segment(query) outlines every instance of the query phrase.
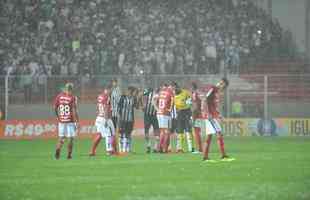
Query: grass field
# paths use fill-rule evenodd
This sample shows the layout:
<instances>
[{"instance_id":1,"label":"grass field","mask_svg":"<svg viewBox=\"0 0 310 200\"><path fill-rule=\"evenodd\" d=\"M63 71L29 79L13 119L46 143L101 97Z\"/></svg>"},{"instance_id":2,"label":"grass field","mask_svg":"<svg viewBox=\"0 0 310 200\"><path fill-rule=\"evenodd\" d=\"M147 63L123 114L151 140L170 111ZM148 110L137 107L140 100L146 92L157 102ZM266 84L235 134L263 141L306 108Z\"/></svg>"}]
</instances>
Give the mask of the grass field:
<instances>
[{"instance_id":1,"label":"grass field","mask_svg":"<svg viewBox=\"0 0 310 200\"><path fill-rule=\"evenodd\" d=\"M9 141L0 141L0 200L10 199L15 200L57 199L74 200L87 199L92 200L96 199L117 200L201 200L211 199L216 200L229 199L238 200L242 199L251 200L273 199L282 200L288 199L293 200L310 200L310 138L298 137L225 137L226 147L230 155L237 159L233 162L203 163L199 154L145 154L142 139L136 140L134 146L135 154L123 157L106 157L103 151L103 144L99 146L97 157L90 159L87 155L92 141L86 139L76 141L73 160L65 160L66 149L64 149L61 160L53 160L55 140ZM212 145L211 158L218 159L219 157L217 146L214 141Z\"/></svg>"}]
</instances>

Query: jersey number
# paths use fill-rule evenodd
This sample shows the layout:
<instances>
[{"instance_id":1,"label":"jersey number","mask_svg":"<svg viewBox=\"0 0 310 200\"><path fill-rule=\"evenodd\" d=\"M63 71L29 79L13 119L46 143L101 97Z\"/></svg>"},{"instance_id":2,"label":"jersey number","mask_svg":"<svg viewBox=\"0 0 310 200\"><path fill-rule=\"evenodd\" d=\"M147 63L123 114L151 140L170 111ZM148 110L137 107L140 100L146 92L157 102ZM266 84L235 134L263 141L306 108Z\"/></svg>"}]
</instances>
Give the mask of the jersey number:
<instances>
[{"instance_id":1,"label":"jersey number","mask_svg":"<svg viewBox=\"0 0 310 200\"><path fill-rule=\"evenodd\" d=\"M159 99L159 108L161 109L165 109L166 105L166 101L163 99Z\"/></svg>"},{"instance_id":2,"label":"jersey number","mask_svg":"<svg viewBox=\"0 0 310 200\"><path fill-rule=\"evenodd\" d=\"M104 114L105 112L105 106L104 105L100 103L99 105L98 103L98 109L100 114Z\"/></svg>"},{"instance_id":3,"label":"jersey number","mask_svg":"<svg viewBox=\"0 0 310 200\"><path fill-rule=\"evenodd\" d=\"M62 116L69 116L70 114L70 106L68 105L61 105L63 104L59 105L59 115Z\"/></svg>"}]
</instances>

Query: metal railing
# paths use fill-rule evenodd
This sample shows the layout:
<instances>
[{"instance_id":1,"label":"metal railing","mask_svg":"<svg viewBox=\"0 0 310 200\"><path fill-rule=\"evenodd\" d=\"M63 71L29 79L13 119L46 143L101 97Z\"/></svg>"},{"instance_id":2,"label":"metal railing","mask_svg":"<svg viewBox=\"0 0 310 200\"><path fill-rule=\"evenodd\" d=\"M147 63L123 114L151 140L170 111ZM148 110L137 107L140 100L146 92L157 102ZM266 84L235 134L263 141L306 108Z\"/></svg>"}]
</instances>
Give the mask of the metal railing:
<instances>
[{"instance_id":1,"label":"metal railing","mask_svg":"<svg viewBox=\"0 0 310 200\"><path fill-rule=\"evenodd\" d=\"M108 85L112 79L117 79L120 87L124 89L129 86L133 86L141 88L151 87L156 88L163 82L175 81L184 87L189 88L192 82L197 82L201 87L210 84L214 84L222 77L218 75L159 75L147 76L143 75L137 76L130 75L124 76L94 76L90 77L76 76L60 76L44 77L4 76L0 76L0 106L5 112L7 117L12 119L16 115L11 115L10 112L15 106L27 105L27 107L34 105L43 105L51 104L55 96L59 93L66 82L74 82L74 92L79 98L79 104L94 104L98 94L103 87ZM254 117L303 117L310 116L310 109L308 109L310 104L310 74L294 75L279 75L275 74L267 75L246 75L228 75L230 86L224 99L223 113L227 116ZM21 108L18 112L20 113L19 117L26 115Z\"/></svg>"}]
</instances>

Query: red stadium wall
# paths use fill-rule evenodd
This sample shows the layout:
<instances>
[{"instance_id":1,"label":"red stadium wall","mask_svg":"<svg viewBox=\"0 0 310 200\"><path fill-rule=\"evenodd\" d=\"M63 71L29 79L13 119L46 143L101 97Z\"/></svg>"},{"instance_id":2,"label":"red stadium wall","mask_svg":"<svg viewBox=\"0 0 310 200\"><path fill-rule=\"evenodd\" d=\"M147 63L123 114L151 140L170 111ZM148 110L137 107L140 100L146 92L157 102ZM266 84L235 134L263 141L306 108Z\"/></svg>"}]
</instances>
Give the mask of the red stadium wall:
<instances>
[{"instance_id":1,"label":"red stadium wall","mask_svg":"<svg viewBox=\"0 0 310 200\"><path fill-rule=\"evenodd\" d=\"M57 122L54 120L8 120L6 121L0 121L0 139L33 139L37 138L48 139L57 137ZM80 127L78 135L81 138L85 138L90 137L94 134L96 134L96 129L94 125L94 120L80 120ZM142 134L143 123L141 120L137 120L134 127L135 127L134 135Z\"/></svg>"},{"instance_id":2,"label":"red stadium wall","mask_svg":"<svg viewBox=\"0 0 310 200\"><path fill-rule=\"evenodd\" d=\"M272 122L256 118L230 118L223 120L222 126L224 135L229 136L310 136L310 118L278 118L272 119ZM6 121L0 121L0 139L49 139L57 137L57 122L54 120L8 120ZM80 125L79 138L90 138L96 131L93 120L81 120ZM138 119L135 124L133 135L136 136L143 136L143 119Z\"/></svg>"}]
</instances>

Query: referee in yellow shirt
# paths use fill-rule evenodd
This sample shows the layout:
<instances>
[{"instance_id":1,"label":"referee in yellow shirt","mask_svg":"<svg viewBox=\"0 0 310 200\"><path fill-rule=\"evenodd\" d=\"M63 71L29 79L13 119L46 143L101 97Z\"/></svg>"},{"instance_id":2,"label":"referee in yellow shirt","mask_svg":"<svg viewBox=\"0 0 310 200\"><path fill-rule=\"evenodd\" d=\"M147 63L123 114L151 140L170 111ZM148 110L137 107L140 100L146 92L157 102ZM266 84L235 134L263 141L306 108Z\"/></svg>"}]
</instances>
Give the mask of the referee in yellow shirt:
<instances>
[{"instance_id":1,"label":"referee in yellow shirt","mask_svg":"<svg viewBox=\"0 0 310 200\"><path fill-rule=\"evenodd\" d=\"M191 116L192 116L191 107L192 103L191 98L191 94L188 90L180 88L176 83L175 85L175 94L174 101L177 113L177 134L178 132L177 141L177 151L180 152L184 151L183 147L185 142L184 141L186 136L188 151L189 152L194 152L192 131L192 127Z\"/></svg>"}]
</instances>

